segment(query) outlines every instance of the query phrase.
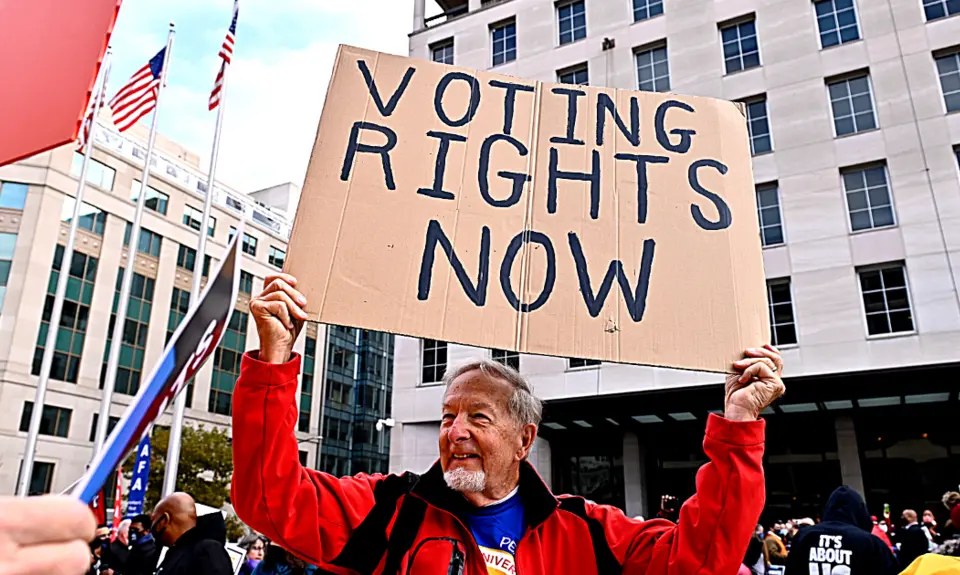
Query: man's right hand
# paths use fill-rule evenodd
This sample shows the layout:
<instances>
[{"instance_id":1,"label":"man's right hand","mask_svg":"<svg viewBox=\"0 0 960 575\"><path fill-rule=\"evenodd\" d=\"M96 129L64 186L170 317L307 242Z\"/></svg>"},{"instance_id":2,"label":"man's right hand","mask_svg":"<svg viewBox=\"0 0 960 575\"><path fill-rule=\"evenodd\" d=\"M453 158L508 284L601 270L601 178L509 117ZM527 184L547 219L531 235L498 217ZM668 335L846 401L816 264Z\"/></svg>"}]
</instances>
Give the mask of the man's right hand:
<instances>
[{"instance_id":1,"label":"man's right hand","mask_svg":"<svg viewBox=\"0 0 960 575\"><path fill-rule=\"evenodd\" d=\"M290 360L294 343L308 317L304 309L306 298L293 287L298 282L292 275L282 273L266 276L263 291L250 301L250 310L256 324L260 341L259 360L269 363L284 363Z\"/></svg>"},{"instance_id":2,"label":"man's right hand","mask_svg":"<svg viewBox=\"0 0 960 575\"><path fill-rule=\"evenodd\" d=\"M96 526L94 518L88 507L74 499L63 497L46 496L42 497L21 498L7 497L0 498L0 573L10 573L20 575L46 575L50 574L81 575L90 569L91 557L89 542L93 540Z\"/></svg>"}]
</instances>

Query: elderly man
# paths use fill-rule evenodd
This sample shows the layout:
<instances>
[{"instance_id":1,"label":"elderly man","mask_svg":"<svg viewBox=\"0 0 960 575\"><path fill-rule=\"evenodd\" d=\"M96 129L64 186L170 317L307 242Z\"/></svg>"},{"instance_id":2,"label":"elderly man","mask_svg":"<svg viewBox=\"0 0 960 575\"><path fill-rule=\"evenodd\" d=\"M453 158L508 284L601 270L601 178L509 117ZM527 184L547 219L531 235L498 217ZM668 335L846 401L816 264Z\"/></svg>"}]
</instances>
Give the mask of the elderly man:
<instances>
[{"instance_id":1,"label":"elderly man","mask_svg":"<svg viewBox=\"0 0 960 575\"><path fill-rule=\"evenodd\" d=\"M698 492L681 507L679 525L662 519L639 521L626 517L621 510L574 497L553 495L526 460L536 437L542 409L529 384L513 369L481 359L449 371L445 377L446 390L440 415L439 461L423 475L367 475L339 478L301 467L294 431L298 412L296 396L300 359L291 348L307 316L302 309L306 302L291 275L267 276L265 289L249 304L259 332L260 350L244 356L233 400L233 503L240 518L281 546L324 570L340 573L407 573L472 575L645 573L653 575L736 574L764 504L763 453L764 423L757 415L783 392L781 358L773 347L749 350L745 359L732 364L736 374L727 377L724 416L710 415L703 447L710 460L697 475Z\"/></svg>"}]
</instances>

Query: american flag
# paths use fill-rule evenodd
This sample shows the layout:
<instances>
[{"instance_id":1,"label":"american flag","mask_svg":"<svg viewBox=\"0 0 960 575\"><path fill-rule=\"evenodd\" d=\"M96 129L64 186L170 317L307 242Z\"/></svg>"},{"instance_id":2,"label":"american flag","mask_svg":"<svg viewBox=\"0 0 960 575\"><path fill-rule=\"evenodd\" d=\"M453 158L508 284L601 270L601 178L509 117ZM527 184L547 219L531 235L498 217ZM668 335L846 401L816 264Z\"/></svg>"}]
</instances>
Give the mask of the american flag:
<instances>
[{"instance_id":1,"label":"american flag","mask_svg":"<svg viewBox=\"0 0 960 575\"><path fill-rule=\"evenodd\" d=\"M79 153L84 154L90 134L90 130L92 125L95 120L95 115L101 106L103 99L103 93L99 93L90 102L88 113L85 117L78 136L77 147Z\"/></svg>"},{"instance_id":2,"label":"american flag","mask_svg":"<svg viewBox=\"0 0 960 575\"><path fill-rule=\"evenodd\" d=\"M113 116L113 120L119 131L123 132L133 126L141 118L148 114L156 107L157 99L159 94L161 73L165 64L165 48L163 48L143 67L133 74L127 84L123 86L109 103Z\"/></svg>"},{"instance_id":3,"label":"american flag","mask_svg":"<svg viewBox=\"0 0 960 575\"><path fill-rule=\"evenodd\" d=\"M219 56L222 60L210 97L208 105L208 109L212 111L220 104L223 84L223 80L226 66L231 63L232 59L238 16L238 4L239 0L234 0L233 15L231 23L219 53Z\"/></svg>"}]
</instances>

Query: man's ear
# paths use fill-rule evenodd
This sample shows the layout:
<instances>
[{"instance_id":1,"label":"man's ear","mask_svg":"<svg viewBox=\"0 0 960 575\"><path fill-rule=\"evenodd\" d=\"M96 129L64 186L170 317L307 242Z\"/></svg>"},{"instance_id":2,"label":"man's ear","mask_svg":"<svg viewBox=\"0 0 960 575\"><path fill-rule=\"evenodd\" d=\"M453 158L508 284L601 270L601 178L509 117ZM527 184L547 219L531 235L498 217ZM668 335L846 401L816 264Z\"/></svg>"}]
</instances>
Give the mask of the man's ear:
<instances>
[{"instance_id":1,"label":"man's ear","mask_svg":"<svg viewBox=\"0 0 960 575\"><path fill-rule=\"evenodd\" d=\"M537 436L538 429L536 425L528 424L521 427L521 445L519 453L519 459L522 461L527 459Z\"/></svg>"}]
</instances>

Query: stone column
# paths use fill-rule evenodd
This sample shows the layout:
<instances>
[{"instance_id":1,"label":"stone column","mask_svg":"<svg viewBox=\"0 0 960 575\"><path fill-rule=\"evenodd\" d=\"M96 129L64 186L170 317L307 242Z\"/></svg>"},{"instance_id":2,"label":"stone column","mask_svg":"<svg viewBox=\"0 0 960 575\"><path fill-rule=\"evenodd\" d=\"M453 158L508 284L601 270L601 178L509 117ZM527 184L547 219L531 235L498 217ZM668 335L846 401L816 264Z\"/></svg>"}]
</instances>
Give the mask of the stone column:
<instances>
[{"instance_id":1,"label":"stone column","mask_svg":"<svg viewBox=\"0 0 960 575\"><path fill-rule=\"evenodd\" d=\"M417 32L425 28L425 0L414 0L413 30L413 32Z\"/></svg>"},{"instance_id":2,"label":"stone column","mask_svg":"<svg viewBox=\"0 0 960 575\"><path fill-rule=\"evenodd\" d=\"M625 502L625 513L631 517L640 515L647 519L645 460L645 448L640 443L638 436L632 432L626 432L623 437L623 455Z\"/></svg>"},{"instance_id":3,"label":"stone column","mask_svg":"<svg viewBox=\"0 0 960 575\"><path fill-rule=\"evenodd\" d=\"M850 416L842 415L835 418L835 426L842 484L850 486L864 497L864 489L860 458L854 422Z\"/></svg>"}]
</instances>

